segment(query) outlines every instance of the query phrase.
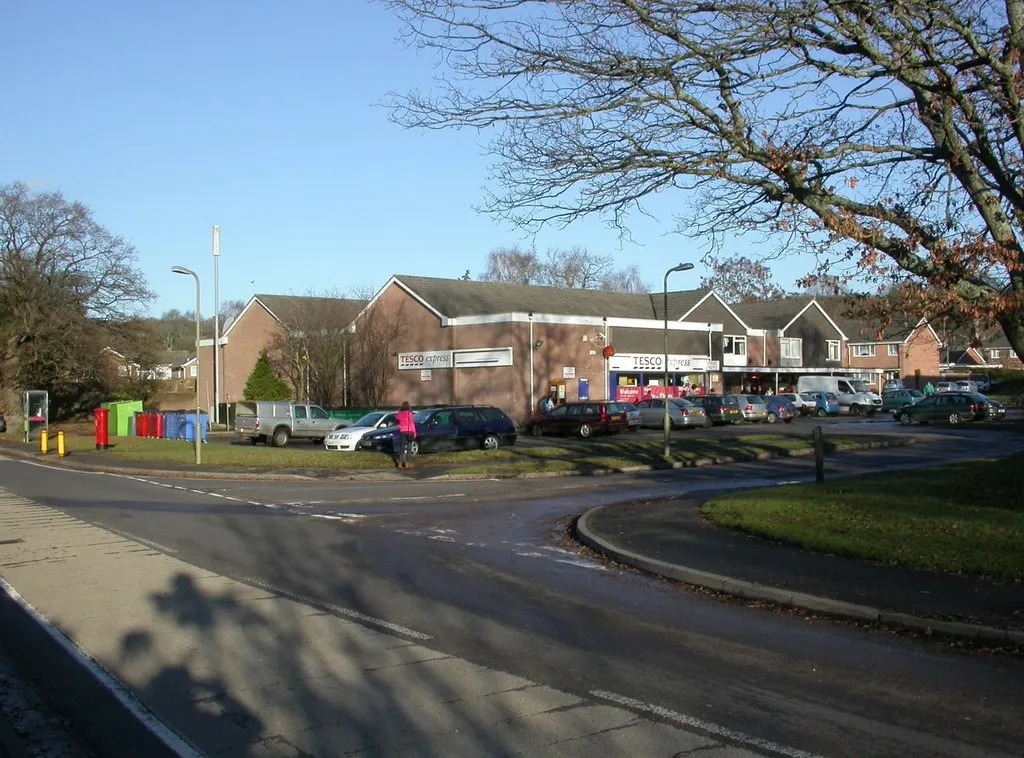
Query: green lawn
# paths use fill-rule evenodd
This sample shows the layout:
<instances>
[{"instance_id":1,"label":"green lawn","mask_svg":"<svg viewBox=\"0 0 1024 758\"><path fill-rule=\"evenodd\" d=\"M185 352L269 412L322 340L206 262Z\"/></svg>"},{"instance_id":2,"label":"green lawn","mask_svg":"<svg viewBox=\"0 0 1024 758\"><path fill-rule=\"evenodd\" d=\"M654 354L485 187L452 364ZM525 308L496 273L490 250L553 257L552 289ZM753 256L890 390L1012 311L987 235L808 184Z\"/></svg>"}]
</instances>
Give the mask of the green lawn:
<instances>
[{"instance_id":1,"label":"green lawn","mask_svg":"<svg viewBox=\"0 0 1024 758\"><path fill-rule=\"evenodd\" d=\"M706 502L702 511L713 523L798 545L807 549L937 572L972 575L1019 581L1024 579L1024 453L1005 458L982 460L924 469L844 479L819 485L794 485L732 494Z\"/></svg>"}]
</instances>

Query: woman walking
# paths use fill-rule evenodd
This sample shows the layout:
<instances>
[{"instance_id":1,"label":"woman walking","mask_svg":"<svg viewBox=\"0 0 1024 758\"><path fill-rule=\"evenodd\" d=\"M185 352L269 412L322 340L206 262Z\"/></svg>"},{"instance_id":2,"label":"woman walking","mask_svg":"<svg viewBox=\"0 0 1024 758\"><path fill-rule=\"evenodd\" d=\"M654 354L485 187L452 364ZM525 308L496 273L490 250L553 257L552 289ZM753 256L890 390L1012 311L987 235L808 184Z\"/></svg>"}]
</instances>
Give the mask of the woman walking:
<instances>
[{"instance_id":1,"label":"woman walking","mask_svg":"<svg viewBox=\"0 0 1024 758\"><path fill-rule=\"evenodd\" d=\"M396 460L396 467L403 469L409 469L408 463L411 456L411 442L418 436L412 412L408 401L403 401L397 416L397 421L399 429L399 448Z\"/></svg>"}]
</instances>

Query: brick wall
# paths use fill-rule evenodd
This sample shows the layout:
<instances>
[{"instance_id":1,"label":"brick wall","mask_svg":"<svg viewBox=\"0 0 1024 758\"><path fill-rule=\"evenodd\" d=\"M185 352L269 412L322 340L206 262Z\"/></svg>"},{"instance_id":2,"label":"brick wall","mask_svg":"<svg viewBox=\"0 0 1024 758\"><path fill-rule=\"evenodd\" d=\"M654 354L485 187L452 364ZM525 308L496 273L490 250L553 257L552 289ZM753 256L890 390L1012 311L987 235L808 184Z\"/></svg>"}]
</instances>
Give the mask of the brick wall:
<instances>
[{"instance_id":1,"label":"brick wall","mask_svg":"<svg viewBox=\"0 0 1024 758\"><path fill-rule=\"evenodd\" d=\"M901 345L901 367L900 374L905 386L920 389L929 381L934 383L939 380L939 366L941 358L941 352L939 343L933 332L925 326L920 326L911 336L905 345Z\"/></svg>"}]
</instances>

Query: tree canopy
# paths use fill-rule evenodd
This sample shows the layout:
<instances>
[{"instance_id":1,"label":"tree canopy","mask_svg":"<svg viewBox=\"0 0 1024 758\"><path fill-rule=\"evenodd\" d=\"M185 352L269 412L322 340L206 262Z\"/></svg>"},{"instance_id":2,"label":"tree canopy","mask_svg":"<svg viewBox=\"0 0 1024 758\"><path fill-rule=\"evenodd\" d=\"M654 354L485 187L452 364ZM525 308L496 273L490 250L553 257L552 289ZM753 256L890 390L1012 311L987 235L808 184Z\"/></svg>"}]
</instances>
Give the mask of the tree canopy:
<instances>
[{"instance_id":1,"label":"tree canopy","mask_svg":"<svg viewBox=\"0 0 1024 758\"><path fill-rule=\"evenodd\" d=\"M534 250L523 250L518 247L493 249L488 255L485 272L481 276L482 281L518 284L640 293L649 291L640 278L638 267L633 265L620 269L615 269L613 257L593 254L581 246L565 250L550 248L542 260Z\"/></svg>"},{"instance_id":2,"label":"tree canopy","mask_svg":"<svg viewBox=\"0 0 1024 758\"><path fill-rule=\"evenodd\" d=\"M970 316L1001 325L1018 355L1024 357L1024 181L1024 114L1021 105L1024 0L925 0L872 3L853 0L619 0L573 0L382 0L404 18L410 44L436 52L443 67L435 91L396 94L390 102L395 120L410 127L493 129L496 188L484 207L529 228L598 214L621 226L657 192L684 190L677 228L717 249L727 233L762 231L776 250L816 253L819 274L848 276L852 270L888 285L899 283L920 315L954 305Z\"/></svg>"},{"instance_id":3,"label":"tree canopy","mask_svg":"<svg viewBox=\"0 0 1024 758\"><path fill-rule=\"evenodd\" d=\"M92 407L105 382L108 367L101 351L112 339L138 333L132 323L136 312L153 297L136 260L135 247L97 223L89 209L80 203L67 201L59 192L33 192L23 183L0 186L0 382L6 390L45 389L50 392L52 417L61 418Z\"/></svg>"},{"instance_id":4,"label":"tree canopy","mask_svg":"<svg viewBox=\"0 0 1024 758\"><path fill-rule=\"evenodd\" d=\"M251 373L246 382L243 395L244 399L250 401L260 400L273 401L282 401L291 399L291 391L287 383L276 375L271 364L267 351L263 350L257 360Z\"/></svg>"},{"instance_id":5,"label":"tree canopy","mask_svg":"<svg viewBox=\"0 0 1024 758\"><path fill-rule=\"evenodd\" d=\"M705 261L711 271L709 275L701 279L700 288L713 288L726 302L733 303L769 300L783 297L786 293L780 286L773 282L771 270L763 264L743 256L724 258L718 258L711 256Z\"/></svg>"}]
</instances>

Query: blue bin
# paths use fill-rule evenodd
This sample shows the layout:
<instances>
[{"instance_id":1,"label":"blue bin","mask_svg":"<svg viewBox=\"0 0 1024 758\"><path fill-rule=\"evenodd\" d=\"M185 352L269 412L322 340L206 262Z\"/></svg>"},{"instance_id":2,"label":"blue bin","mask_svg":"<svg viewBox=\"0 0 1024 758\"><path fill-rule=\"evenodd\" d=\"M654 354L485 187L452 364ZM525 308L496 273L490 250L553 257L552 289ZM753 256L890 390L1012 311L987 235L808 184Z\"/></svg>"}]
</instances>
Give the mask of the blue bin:
<instances>
[{"instance_id":1,"label":"blue bin","mask_svg":"<svg viewBox=\"0 0 1024 758\"><path fill-rule=\"evenodd\" d=\"M163 415L164 419L163 426L163 436L167 439L178 439L183 433L181 429L182 422L181 417L182 414L171 412L165 412Z\"/></svg>"},{"instance_id":2,"label":"blue bin","mask_svg":"<svg viewBox=\"0 0 1024 758\"><path fill-rule=\"evenodd\" d=\"M195 442L196 413L190 414L183 414L184 418L183 422L184 436L186 441ZM206 414L200 414L200 438L202 442L206 442L207 438L209 418Z\"/></svg>"}]
</instances>

